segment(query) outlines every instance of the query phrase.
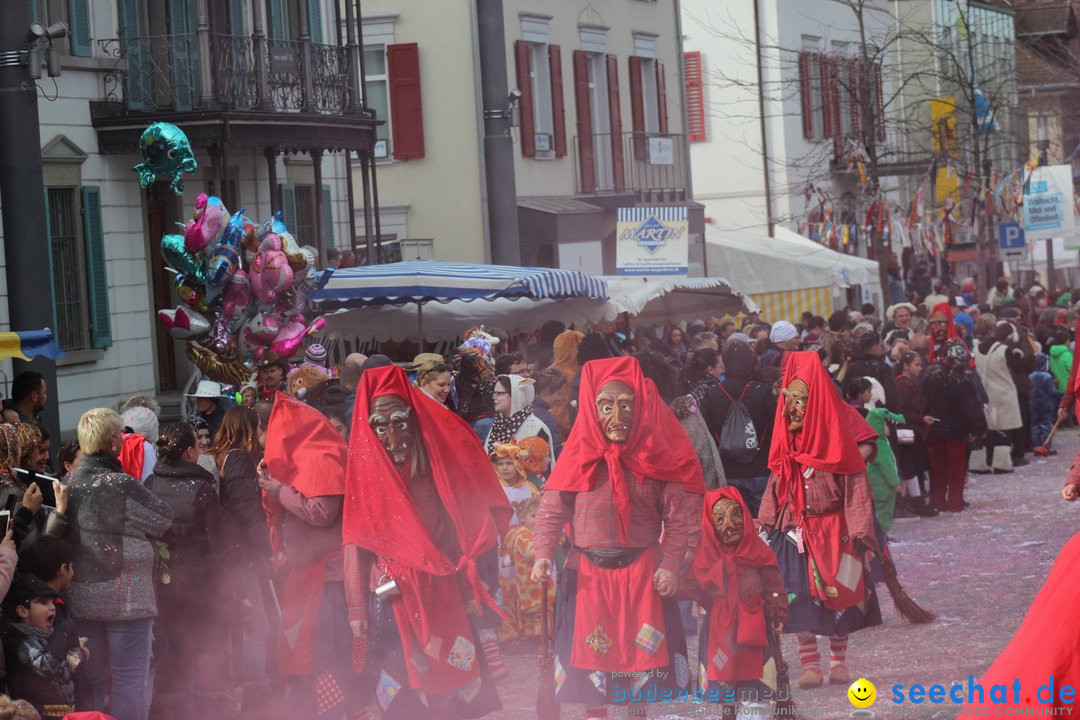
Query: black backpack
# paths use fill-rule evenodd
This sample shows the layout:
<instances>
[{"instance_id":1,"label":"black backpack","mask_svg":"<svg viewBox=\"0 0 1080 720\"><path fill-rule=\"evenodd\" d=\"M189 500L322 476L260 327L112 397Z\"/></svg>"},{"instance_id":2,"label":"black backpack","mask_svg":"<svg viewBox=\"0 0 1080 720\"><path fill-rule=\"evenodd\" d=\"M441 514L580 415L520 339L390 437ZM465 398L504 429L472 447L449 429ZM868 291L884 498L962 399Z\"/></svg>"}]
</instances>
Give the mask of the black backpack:
<instances>
[{"instance_id":1,"label":"black backpack","mask_svg":"<svg viewBox=\"0 0 1080 720\"><path fill-rule=\"evenodd\" d=\"M722 458L727 458L737 462L744 463L752 461L759 451L758 435L752 419L748 410L741 400L753 381L749 381L736 401L721 384L716 385L730 401L731 405L718 438L718 448Z\"/></svg>"}]
</instances>

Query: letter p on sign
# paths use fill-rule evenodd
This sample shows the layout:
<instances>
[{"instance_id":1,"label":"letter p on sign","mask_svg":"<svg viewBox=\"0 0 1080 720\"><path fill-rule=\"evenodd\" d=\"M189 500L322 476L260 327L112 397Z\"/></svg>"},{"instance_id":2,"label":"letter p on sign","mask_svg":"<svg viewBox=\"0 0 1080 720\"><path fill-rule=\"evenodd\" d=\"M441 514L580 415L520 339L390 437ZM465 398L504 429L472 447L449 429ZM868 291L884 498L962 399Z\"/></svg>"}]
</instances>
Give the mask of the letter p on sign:
<instances>
[{"instance_id":1,"label":"letter p on sign","mask_svg":"<svg viewBox=\"0 0 1080 720\"><path fill-rule=\"evenodd\" d=\"M1005 222L998 225L999 249L1002 259L1019 259L1026 256L1027 250L1024 231L1018 222Z\"/></svg>"}]
</instances>

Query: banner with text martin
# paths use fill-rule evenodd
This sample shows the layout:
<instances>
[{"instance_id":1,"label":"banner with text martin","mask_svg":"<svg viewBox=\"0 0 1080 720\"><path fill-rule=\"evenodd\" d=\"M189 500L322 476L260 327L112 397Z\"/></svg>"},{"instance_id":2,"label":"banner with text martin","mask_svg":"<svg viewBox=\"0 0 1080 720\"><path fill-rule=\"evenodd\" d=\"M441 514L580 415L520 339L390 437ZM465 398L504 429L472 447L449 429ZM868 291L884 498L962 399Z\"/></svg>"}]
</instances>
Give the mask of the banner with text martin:
<instances>
[{"instance_id":1,"label":"banner with text martin","mask_svg":"<svg viewBox=\"0 0 1080 720\"><path fill-rule=\"evenodd\" d=\"M634 207L630 208L618 208L617 220L616 273L622 275L688 275L689 233L687 207Z\"/></svg>"},{"instance_id":2,"label":"banner with text martin","mask_svg":"<svg viewBox=\"0 0 1080 720\"><path fill-rule=\"evenodd\" d=\"M1028 241L1052 238L1072 238L1075 223L1074 212L1072 169L1071 165L1055 165L1053 166L1040 166L1033 169L1025 185L1023 209L1024 233Z\"/></svg>"}]
</instances>

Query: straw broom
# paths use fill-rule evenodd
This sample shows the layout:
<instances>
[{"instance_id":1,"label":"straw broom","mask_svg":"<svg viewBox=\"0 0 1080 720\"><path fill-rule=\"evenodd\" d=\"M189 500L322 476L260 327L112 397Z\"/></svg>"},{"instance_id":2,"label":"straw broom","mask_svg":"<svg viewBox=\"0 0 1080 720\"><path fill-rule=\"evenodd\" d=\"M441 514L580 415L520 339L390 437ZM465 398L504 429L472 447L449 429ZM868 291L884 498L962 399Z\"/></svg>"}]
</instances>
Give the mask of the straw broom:
<instances>
[{"instance_id":1,"label":"straw broom","mask_svg":"<svg viewBox=\"0 0 1080 720\"><path fill-rule=\"evenodd\" d=\"M931 622L934 618L933 614L925 610L914 601L906 592L899 581L894 563L887 552L878 553L882 566L885 583L894 605L901 616L913 624L923 624Z\"/></svg>"}]
</instances>

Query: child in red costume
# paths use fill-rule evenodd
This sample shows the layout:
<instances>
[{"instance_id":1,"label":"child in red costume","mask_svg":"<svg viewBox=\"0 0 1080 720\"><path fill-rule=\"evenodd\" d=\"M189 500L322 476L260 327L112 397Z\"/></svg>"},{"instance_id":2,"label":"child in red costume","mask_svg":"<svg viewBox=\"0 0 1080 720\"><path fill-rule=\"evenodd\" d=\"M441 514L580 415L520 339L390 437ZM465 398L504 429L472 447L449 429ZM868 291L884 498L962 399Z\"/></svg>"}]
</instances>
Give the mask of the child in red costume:
<instances>
[{"instance_id":1,"label":"child in red costume","mask_svg":"<svg viewBox=\"0 0 1080 720\"><path fill-rule=\"evenodd\" d=\"M720 715L749 714L752 707L764 710L777 691L776 639L788 615L787 598L774 553L754 530L753 519L738 490L732 486L709 491L706 495L702 512L700 539L689 576L683 580L680 594L694 600L707 611L699 636L699 686L706 700L720 702L731 708L721 710Z\"/></svg>"},{"instance_id":2,"label":"child in red costume","mask_svg":"<svg viewBox=\"0 0 1080 720\"><path fill-rule=\"evenodd\" d=\"M777 557L780 571L791 602L786 631L798 634L803 672L797 683L804 689L820 686L824 680L816 635L830 636L829 683L847 685L853 680L844 663L848 633L881 623L880 609L868 568L867 551L877 549L873 500L866 472L866 459L875 453L877 435L855 409L843 401L816 353L795 352L785 355L783 402L778 406L769 459L771 475L757 516Z\"/></svg>"}]
</instances>

